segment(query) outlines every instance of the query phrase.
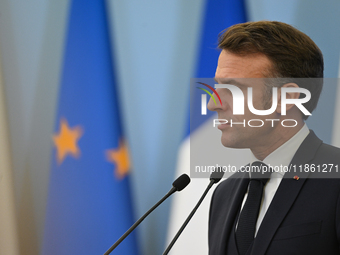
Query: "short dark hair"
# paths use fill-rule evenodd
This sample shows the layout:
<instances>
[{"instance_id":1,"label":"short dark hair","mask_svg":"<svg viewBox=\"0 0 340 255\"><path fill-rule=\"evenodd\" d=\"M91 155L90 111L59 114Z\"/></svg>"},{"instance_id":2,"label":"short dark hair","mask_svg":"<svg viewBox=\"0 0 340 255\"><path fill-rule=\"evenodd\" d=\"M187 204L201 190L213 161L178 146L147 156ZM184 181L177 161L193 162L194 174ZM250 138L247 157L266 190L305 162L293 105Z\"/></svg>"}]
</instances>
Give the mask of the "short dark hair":
<instances>
[{"instance_id":1,"label":"short dark hair","mask_svg":"<svg viewBox=\"0 0 340 255\"><path fill-rule=\"evenodd\" d=\"M321 78L310 82L301 82L298 86L308 89L311 93L311 100L303 105L311 112L316 108L321 92L323 84L322 80L324 67L322 52L310 37L292 26L282 22L274 21L259 21L257 22L249 22L234 25L221 32L218 42L218 48L240 55L245 55L261 53L267 56L272 63L272 67L265 73L268 78ZM308 115L303 117L307 119ZM305 79L300 80L306 81Z\"/></svg>"}]
</instances>

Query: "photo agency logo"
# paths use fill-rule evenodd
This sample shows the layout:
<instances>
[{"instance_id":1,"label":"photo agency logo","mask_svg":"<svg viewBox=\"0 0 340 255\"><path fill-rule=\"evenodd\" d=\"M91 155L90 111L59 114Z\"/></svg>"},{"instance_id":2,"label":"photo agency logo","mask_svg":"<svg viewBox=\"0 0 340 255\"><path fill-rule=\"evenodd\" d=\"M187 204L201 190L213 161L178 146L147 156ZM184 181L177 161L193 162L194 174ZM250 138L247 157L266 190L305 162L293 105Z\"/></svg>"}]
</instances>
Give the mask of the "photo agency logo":
<instances>
[{"instance_id":1,"label":"photo agency logo","mask_svg":"<svg viewBox=\"0 0 340 255\"><path fill-rule=\"evenodd\" d=\"M279 98L280 99L281 115L286 116L287 112L287 105L295 105L305 116L310 116L311 114L304 106L303 104L308 102L311 98L311 94L309 90L299 87L279 87L273 86L271 89L271 107L268 109L256 109L254 106L253 87L249 86L246 89L247 95L245 96L242 90L239 86L230 84L214 84L215 88L203 82L197 82L206 88L199 87L195 87L205 92L204 94L201 94L201 115L207 115L207 93L216 106L224 109L220 95L215 89L227 89L232 98L232 102L231 106L232 110L232 115L245 115L245 106L247 106L249 111L255 116L265 116L270 115L275 112L278 107ZM262 127L266 121L270 122L273 128L275 122L280 122L283 127L294 127L299 123L294 119L282 119L284 120L270 118L266 119L261 118L258 119L254 118L236 122L231 119L213 119L213 128L221 124L225 124L229 123L231 127L238 125L253 127ZM292 93L298 93L304 95L304 97L296 98L292 98L288 95ZM226 107L230 107L229 103L225 101ZM280 97L278 97L278 90L280 90ZM218 103L214 95L216 96L219 102ZM211 90L210 92L207 88Z\"/></svg>"}]
</instances>

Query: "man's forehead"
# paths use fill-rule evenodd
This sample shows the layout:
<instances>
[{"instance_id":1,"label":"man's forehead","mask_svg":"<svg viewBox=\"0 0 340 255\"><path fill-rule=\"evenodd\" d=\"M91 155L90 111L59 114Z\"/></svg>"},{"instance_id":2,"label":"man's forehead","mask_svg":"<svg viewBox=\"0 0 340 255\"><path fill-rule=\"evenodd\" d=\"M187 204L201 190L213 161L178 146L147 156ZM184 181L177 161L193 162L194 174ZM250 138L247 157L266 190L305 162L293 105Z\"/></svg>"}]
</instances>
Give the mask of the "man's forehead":
<instances>
[{"instance_id":1,"label":"man's forehead","mask_svg":"<svg viewBox=\"0 0 340 255\"><path fill-rule=\"evenodd\" d=\"M245 55L237 54L231 52L227 50L222 50L220 54L215 74L215 78L263 78L268 77L268 73L272 68L272 63L270 59L265 55L261 53L254 53Z\"/></svg>"}]
</instances>

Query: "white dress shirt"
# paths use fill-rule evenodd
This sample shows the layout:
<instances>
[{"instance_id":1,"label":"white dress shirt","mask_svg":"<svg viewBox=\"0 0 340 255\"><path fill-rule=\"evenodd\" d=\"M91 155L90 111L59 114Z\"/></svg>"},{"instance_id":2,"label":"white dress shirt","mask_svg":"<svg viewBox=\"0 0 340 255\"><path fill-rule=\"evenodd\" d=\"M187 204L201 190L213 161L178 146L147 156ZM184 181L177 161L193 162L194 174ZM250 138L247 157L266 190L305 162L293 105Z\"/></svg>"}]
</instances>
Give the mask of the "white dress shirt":
<instances>
[{"instance_id":1,"label":"white dress shirt","mask_svg":"<svg viewBox=\"0 0 340 255\"><path fill-rule=\"evenodd\" d=\"M288 167L296 152L299 147L303 141L309 133L309 129L305 124L293 137L278 148L266 157L262 162L273 167L277 166L276 170L279 169L283 171L274 172L271 175L270 179L264 187L264 194L263 196L259 214L256 225L255 237L257 233L262 221L269 206L277 190L285 172L283 170L283 167ZM251 152L251 157L250 162L259 161ZM247 192L244 197L242 204L242 209L246 200L248 192Z\"/></svg>"}]
</instances>

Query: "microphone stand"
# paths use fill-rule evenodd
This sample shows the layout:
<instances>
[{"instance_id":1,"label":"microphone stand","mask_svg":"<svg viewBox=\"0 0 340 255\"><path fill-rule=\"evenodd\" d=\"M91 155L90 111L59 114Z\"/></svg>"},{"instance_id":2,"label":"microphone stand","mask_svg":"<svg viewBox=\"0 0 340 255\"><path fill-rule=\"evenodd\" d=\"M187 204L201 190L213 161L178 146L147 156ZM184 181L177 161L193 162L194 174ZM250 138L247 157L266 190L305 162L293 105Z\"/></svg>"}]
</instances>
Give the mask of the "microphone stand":
<instances>
[{"instance_id":1,"label":"microphone stand","mask_svg":"<svg viewBox=\"0 0 340 255\"><path fill-rule=\"evenodd\" d=\"M206 195L215 182L213 181L215 180L211 180L208 186L204 192L202 196L195 207L194 208L183 224L182 226L177 233L167 248L164 252L163 255L167 255L172 247L179 237L193 216L204 199Z\"/></svg>"},{"instance_id":2,"label":"microphone stand","mask_svg":"<svg viewBox=\"0 0 340 255\"><path fill-rule=\"evenodd\" d=\"M173 182L173 186L167 194L160 200L150 209L132 225L115 243L104 253L104 255L108 255L126 238L143 220L155 209L165 200L170 196L177 191L181 191L183 189L189 184L190 180L189 176L185 174L184 174L179 177Z\"/></svg>"},{"instance_id":3,"label":"microphone stand","mask_svg":"<svg viewBox=\"0 0 340 255\"><path fill-rule=\"evenodd\" d=\"M224 173L219 167L218 170L218 171L213 172L210 177L210 182L200 199L196 205L183 224L171 242L167 248L164 252L163 255L167 255L172 247L179 237L197 210L198 208L201 204L211 187L216 183L218 183L221 179L223 177Z\"/></svg>"}]
</instances>

